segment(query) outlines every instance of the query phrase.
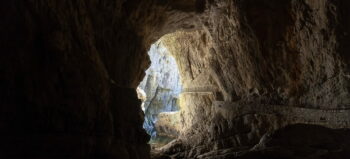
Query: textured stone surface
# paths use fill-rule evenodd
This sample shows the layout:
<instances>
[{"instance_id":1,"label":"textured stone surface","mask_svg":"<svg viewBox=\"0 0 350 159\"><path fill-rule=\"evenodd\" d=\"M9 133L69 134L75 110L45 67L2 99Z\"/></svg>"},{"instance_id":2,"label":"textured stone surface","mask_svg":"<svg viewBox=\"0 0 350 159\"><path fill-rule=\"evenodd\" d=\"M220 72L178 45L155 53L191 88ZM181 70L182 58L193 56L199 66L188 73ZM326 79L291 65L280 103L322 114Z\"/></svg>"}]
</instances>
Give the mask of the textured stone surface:
<instances>
[{"instance_id":1,"label":"textured stone surface","mask_svg":"<svg viewBox=\"0 0 350 159\"><path fill-rule=\"evenodd\" d=\"M273 133L264 135L258 144L249 151L251 152L243 153L240 158L346 158L350 156L349 144L350 130L348 129L340 129L334 130L325 128L325 127L314 125L308 125L298 124L296 125L290 125L274 132Z\"/></svg>"},{"instance_id":2,"label":"textured stone surface","mask_svg":"<svg viewBox=\"0 0 350 159\"><path fill-rule=\"evenodd\" d=\"M203 28L197 31L177 32L164 36L162 40L175 57L178 63L185 91L180 96L180 113L182 124L182 134L176 143L160 149L169 154L177 154L173 156L194 158L205 152L213 149L235 151L254 146L265 133L271 132L287 125L298 123L323 125L330 128L349 128L349 80L348 57L344 56L343 50L348 44L343 43L347 36L346 18L347 12L344 6L349 5L344 1L295 1L291 0L279 1L258 0L230 1L209 1L203 14L199 15Z\"/></svg>"},{"instance_id":3,"label":"textured stone surface","mask_svg":"<svg viewBox=\"0 0 350 159\"><path fill-rule=\"evenodd\" d=\"M349 129L346 130L342 129L334 130L325 128L325 127L314 125L308 125L298 124L296 125L290 125L281 129L268 134L264 135L258 144L252 148L248 150L244 150L224 149L203 154L198 156L198 158L206 158L227 159L231 158L246 159L254 159L277 158L323 158L337 158L341 159L346 158L350 156L349 148L344 145L349 145Z\"/></svg>"},{"instance_id":4,"label":"textured stone surface","mask_svg":"<svg viewBox=\"0 0 350 159\"><path fill-rule=\"evenodd\" d=\"M157 132L160 136L166 136L170 138L177 138L180 133L180 132L182 129L181 119L179 111L174 111L176 112L163 112L158 115L158 119L155 125Z\"/></svg>"}]
</instances>

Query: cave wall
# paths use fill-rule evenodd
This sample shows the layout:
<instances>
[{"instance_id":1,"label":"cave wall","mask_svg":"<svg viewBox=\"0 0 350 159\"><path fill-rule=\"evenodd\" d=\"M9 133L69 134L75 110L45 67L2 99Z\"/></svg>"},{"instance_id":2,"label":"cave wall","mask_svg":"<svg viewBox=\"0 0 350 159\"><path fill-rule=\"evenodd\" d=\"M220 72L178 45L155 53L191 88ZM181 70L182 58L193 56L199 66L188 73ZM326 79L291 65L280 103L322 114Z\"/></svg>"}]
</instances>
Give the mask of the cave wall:
<instances>
[{"instance_id":1,"label":"cave wall","mask_svg":"<svg viewBox=\"0 0 350 159\"><path fill-rule=\"evenodd\" d=\"M174 55L178 63L184 87L180 99L182 136L168 147L162 148L166 153L173 154L172 149L182 149L182 153L177 153L176 156L198 157L206 151L219 152L215 150L226 149L234 147L236 151L249 148L257 144L263 135L288 125L300 123L321 125L330 128L349 128L349 59L345 50L349 44L347 33L348 29L347 22L349 14L345 7L349 5L346 1L314 1L310 0L300 1L287 0L281 1L261 0L227 1L207 1L205 11L198 16L203 27L195 31L177 32L165 36L161 39Z\"/></svg>"},{"instance_id":2,"label":"cave wall","mask_svg":"<svg viewBox=\"0 0 350 159\"><path fill-rule=\"evenodd\" d=\"M136 99L135 84L139 82L144 70L139 68L147 67L147 55L142 53L145 49L141 39L126 21L126 11L122 9L122 1L110 1L80 0L76 1L64 0L40 0L38 1L0 1L1 23L1 35L0 40L2 52L0 56L1 70L0 95L1 109L0 132L1 136L0 153L1 158L90 158L149 158L149 146L146 144L149 138L142 128L143 115L139 106L141 102ZM133 45L128 45L129 41L133 41Z\"/></svg>"},{"instance_id":3,"label":"cave wall","mask_svg":"<svg viewBox=\"0 0 350 159\"><path fill-rule=\"evenodd\" d=\"M0 131L1 135L0 156L6 158L90 158L148 158L150 148L147 144L149 137L142 128L143 114L135 90L142 78L149 62L146 52L152 43L165 33L172 32L176 29L192 29L197 27L189 23L195 12L199 10L194 1L172 1L166 2L155 0L144 1L138 0L125 1L121 0L79 0L75 1L65 0L19 0L17 1L4 1L0 2L1 51L0 84L1 91L0 96L1 110Z\"/></svg>"},{"instance_id":4,"label":"cave wall","mask_svg":"<svg viewBox=\"0 0 350 159\"><path fill-rule=\"evenodd\" d=\"M216 56L213 62L213 68L222 79L223 84L228 94L236 94L241 97L248 96L252 90L257 89L260 95L267 96L266 102L282 105L295 105L318 108L343 108L349 106L348 81L348 58L344 58L343 47L347 31L344 22L347 17L344 7L346 2L340 1L295 1L291 0L279 1L252 1L246 0L241 2L232 1L228 2L222 0L220 6L213 5L208 8L209 16L204 16L204 23L208 23L207 29L215 42L213 49Z\"/></svg>"}]
</instances>

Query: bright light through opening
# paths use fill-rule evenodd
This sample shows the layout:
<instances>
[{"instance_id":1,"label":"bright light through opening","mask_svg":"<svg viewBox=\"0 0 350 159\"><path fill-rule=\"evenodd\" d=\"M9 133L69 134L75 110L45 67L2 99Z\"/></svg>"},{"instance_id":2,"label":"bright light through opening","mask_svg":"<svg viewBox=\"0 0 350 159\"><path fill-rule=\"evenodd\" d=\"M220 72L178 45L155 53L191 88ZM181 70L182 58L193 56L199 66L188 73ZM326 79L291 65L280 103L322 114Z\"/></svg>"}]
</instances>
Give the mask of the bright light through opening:
<instances>
[{"instance_id":1,"label":"bright light through opening","mask_svg":"<svg viewBox=\"0 0 350 159\"><path fill-rule=\"evenodd\" d=\"M144 78L137 88L138 97L143 101L141 107L145 114L145 120L143 126L144 128L151 137L151 142L164 137L157 132L156 124L159 118L159 114L166 112L169 113L174 113L179 110L178 101L178 97L181 92L181 86L179 72L177 64L174 58L166 48L160 42L156 42L156 43L152 45L148 53L151 61L151 66L146 70L146 74Z\"/></svg>"}]
</instances>

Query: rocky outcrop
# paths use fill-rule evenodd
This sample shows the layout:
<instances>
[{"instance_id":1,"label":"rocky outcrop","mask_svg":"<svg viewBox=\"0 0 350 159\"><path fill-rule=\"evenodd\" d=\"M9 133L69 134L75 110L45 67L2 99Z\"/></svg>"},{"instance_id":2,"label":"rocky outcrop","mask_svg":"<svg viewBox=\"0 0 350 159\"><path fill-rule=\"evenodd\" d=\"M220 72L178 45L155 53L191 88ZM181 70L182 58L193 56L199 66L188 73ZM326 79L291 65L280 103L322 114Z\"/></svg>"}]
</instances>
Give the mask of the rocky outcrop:
<instances>
[{"instance_id":1,"label":"rocky outcrop","mask_svg":"<svg viewBox=\"0 0 350 159\"><path fill-rule=\"evenodd\" d=\"M155 128L159 136L169 137L169 138L173 139L177 138L180 133L182 129L182 125L180 119L181 119L179 111L174 111L176 112L163 112L159 114L158 115L158 119L155 125Z\"/></svg>"}]
</instances>

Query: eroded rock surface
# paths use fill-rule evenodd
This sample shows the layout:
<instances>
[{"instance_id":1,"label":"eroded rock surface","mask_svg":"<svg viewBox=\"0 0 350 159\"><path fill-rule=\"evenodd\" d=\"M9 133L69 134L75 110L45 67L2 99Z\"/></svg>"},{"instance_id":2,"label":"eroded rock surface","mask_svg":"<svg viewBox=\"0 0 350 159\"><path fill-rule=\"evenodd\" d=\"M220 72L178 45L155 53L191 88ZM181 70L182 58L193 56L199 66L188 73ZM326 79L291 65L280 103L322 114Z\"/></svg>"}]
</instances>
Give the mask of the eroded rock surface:
<instances>
[{"instance_id":1,"label":"eroded rock surface","mask_svg":"<svg viewBox=\"0 0 350 159\"><path fill-rule=\"evenodd\" d=\"M223 150L209 152L198 156L198 158L204 158L227 159L231 158L244 159L259 159L274 158L278 159L287 158L285 159L294 158L301 158L306 159L311 158L318 159L335 158L344 159L350 156L350 151L348 147L350 134L349 129L329 129L321 126L297 124L295 125L290 125L276 131L267 134L262 137L259 143L252 148L247 150L221 149Z\"/></svg>"},{"instance_id":2,"label":"eroded rock surface","mask_svg":"<svg viewBox=\"0 0 350 159\"><path fill-rule=\"evenodd\" d=\"M348 29L346 19L349 14L344 7L350 5L344 1L296 1L290 0L280 1L254 0L234 1L222 1L209 1L203 13L198 15L204 27L196 31L176 32L165 36L161 39L175 57L178 63L184 87L180 99L180 113L182 124L182 134L176 143L163 148L164 152L180 157L196 158L207 151L216 150L228 150L232 152L249 148L258 143L261 137L265 134L281 128L287 125L299 123L323 125L329 128L349 128L349 68L349 58L344 55L343 49L347 47L346 42Z\"/></svg>"}]
</instances>

